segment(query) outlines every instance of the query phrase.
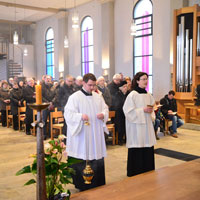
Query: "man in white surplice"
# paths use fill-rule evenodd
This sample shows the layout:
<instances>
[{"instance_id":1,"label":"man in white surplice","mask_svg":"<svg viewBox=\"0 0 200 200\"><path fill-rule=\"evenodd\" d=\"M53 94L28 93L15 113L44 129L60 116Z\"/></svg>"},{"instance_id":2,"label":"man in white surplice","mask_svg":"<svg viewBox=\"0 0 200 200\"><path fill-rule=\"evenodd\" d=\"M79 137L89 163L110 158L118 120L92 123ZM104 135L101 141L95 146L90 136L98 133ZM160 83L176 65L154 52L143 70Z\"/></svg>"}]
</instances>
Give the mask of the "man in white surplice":
<instances>
[{"instance_id":1,"label":"man in white surplice","mask_svg":"<svg viewBox=\"0 0 200 200\"><path fill-rule=\"evenodd\" d=\"M83 78L83 88L70 96L67 103L65 107L64 115L67 125L67 150L68 156L85 160L90 160L91 167L93 168L95 174L91 185L85 185L81 175L83 169L85 165L76 164L74 168L76 172L76 176L72 178L76 188L83 190L89 189L97 186L105 184L105 178L104 161L103 159L106 155L106 146L105 141L104 134L106 127L106 122L108 118L108 108L104 101L102 96L93 91L94 87L96 84L96 77L92 74L88 73ZM100 175L99 178L102 179L102 175L104 177L102 181L98 179L98 175ZM100 163L97 162L100 161Z\"/></svg>"}]
</instances>

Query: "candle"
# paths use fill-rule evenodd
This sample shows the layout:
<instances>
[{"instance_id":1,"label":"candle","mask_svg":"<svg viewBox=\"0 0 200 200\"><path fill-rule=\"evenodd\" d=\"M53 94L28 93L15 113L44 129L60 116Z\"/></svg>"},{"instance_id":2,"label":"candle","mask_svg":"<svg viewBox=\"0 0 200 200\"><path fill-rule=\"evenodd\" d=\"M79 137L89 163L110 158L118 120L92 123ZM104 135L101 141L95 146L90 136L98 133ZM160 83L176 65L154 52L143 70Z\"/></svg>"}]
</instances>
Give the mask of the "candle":
<instances>
[{"instance_id":1,"label":"candle","mask_svg":"<svg viewBox=\"0 0 200 200\"><path fill-rule=\"evenodd\" d=\"M38 83L35 87L36 95L36 104L42 104L42 87L39 83L39 80Z\"/></svg>"}]
</instances>

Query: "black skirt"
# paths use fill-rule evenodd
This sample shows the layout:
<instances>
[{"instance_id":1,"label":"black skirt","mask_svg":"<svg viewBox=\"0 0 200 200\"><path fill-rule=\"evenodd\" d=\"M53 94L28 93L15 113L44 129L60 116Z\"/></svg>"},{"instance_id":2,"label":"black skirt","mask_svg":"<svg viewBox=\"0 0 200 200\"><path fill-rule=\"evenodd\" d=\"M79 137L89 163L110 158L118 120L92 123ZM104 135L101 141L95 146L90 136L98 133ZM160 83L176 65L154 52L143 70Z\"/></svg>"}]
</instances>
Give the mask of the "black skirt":
<instances>
[{"instance_id":1,"label":"black skirt","mask_svg":"<svg viewBox=\"0 0 200 200\"><path fill-rule=\"evenodd\" d=\"M128 151L127 169L127 176L129 177L149 171L154 170L155 170L154 152L154 147L145 147L143 148L129 148Z\"/></svg>"},{"instance_id":2,"label":"black skirt","mask_svg":"<svg viewBox=\"0 0 200 200\"><path fill-rule=\"evenodd\" d=\"M86 161L80 162L81 163L74 164L71 166L70 167L74 169L76 173L75 175L72 175L73 181L74 186L75 184L75 188L79 189L81 191L87 190L93 188L103 185L105 185L105 171L104 162L104 158L101 158L103 159L89 161L89 163L94 172L94 176L91 182L91 184L86 184L84 183L83 174L83 170L84 170L86 165Z\"/></svg>"}]
</instances>

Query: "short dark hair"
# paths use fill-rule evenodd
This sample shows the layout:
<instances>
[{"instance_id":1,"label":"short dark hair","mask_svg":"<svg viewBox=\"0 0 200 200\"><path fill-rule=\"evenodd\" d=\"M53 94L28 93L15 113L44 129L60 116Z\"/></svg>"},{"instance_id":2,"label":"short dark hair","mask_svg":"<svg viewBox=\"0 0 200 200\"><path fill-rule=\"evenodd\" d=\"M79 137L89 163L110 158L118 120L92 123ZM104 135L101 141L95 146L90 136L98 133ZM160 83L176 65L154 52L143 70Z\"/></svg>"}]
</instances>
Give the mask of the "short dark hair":
<instances>
[{"instance_id":1,"label":"short dark hair","mask_svg":"<svg viewBox=\"0 0 200 200\"><path fill-rule=\"evenodd\" d=\"M83 76L83 80L86 84L89 80L96 81L96 79L95 75L91 73L88 73Z\"/></svg>"},{"instance_id":2,"label":"short dark hair","mask_svg":"<svg viewBox=\"0 0 200 200\"><path fill-rule=\"evenodd\" d=\"M148 74L145 72L139 72L137 73L136 74L133 78L132 83L132 90L133 90L138 87L138 85L137 81L138 81L141 79L139 78L145 75L146 75L148 79Z\"/></svg>"},{"instance_id":3,"label":"short dark hair","mask_svg":"<svg viewBox=\"0 0 200 200\"><path fill-rule=\"evenodd\" d=\"M175 91L171 90L167 93L170 95L176 96L175 95Z\"/></svg>"}]
</instances>

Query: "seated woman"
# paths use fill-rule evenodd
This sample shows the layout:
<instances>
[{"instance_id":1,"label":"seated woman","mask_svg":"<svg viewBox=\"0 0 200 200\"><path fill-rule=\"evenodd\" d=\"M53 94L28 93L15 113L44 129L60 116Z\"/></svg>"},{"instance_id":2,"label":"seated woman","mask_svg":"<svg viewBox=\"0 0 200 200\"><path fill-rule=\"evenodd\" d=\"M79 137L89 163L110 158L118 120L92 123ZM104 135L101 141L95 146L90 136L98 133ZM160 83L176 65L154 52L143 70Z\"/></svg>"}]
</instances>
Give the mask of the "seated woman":
<instances>
[{"instance_id":1,"label":"seated woman","mask_svg":"<svg viewBox=\"0 0 200 200\"><path fill-rule=\"evenodd\" d=\"M13 88L10 93L10 100L11 108L11 112L13 116L13 120L14 130L18 130L20 125L19 123L18 125L18 107L24 106L23 105L23 94L22 89L20 89L17 82L14 82L13 84Z\"/></svg>"},{"instance_id":2,"label":"seated woman","mask_svg":"<svg viewBox=\"0 0 200 200\"><path fill-rule=\"evenodd\" d=\"M119 90L115 95L114 109L116 113L115 116L115 124L116 130L118 133L118 143L119 145L123 145L123 137L124 137L126 132L125 127L125 116L123 110L123 106L127 96L127 92L128 88L127 87L127 83L126 81L122 81L119 86Z\"/></svg>"}]
</instances>

